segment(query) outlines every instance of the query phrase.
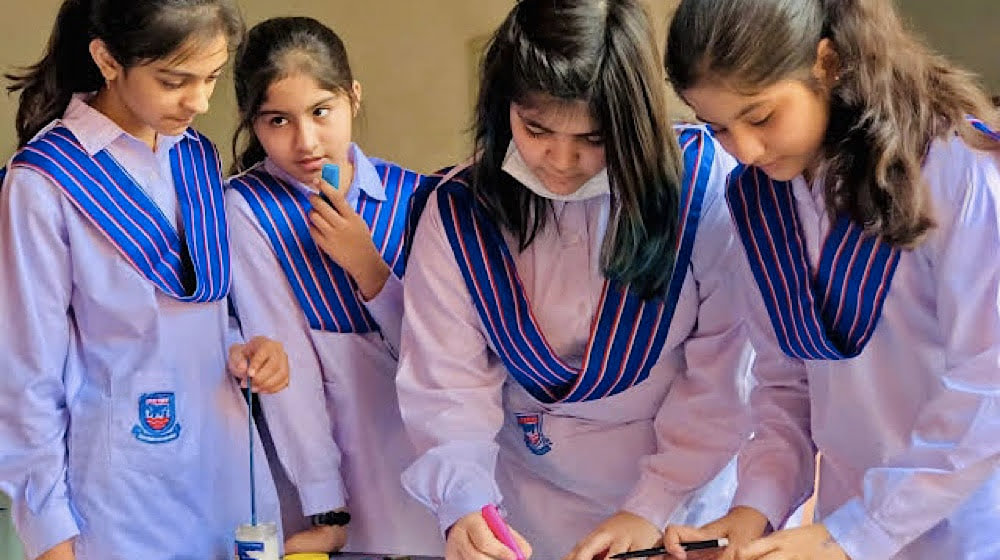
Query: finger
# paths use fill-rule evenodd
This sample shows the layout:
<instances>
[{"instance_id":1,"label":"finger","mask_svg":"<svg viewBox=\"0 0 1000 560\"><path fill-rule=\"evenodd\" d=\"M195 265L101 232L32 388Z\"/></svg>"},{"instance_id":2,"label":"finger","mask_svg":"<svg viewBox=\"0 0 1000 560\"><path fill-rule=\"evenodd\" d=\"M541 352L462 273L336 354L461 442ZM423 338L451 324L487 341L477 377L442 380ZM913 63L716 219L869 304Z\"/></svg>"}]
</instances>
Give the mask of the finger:
<instances>
[{"instance_id":1,"label":"finger","mask_svg":"<svg viewBox=\"0 0 1000 560\"><path fill-rule=\"evenodd\" d=\"M227 366L231 374L238 378L243 379L246 377L247 361L245 354L245 348L243 344L233 344L229 349L229 358L228 356Z\"/></svg>"},{"instance_id":2,"label":"finger","mask_svg":"<svg viewBox=\"0 0 1000 560\"><path fill-rule=\"evenodd\" d=\"M632 542L628 539L623 538L613 539L606 550L606 557L610 558L612 556L620 553L627 552L632 548Z\"/></svg>"},{"instance_id":3,"label":"finger","mask_svg":"<svg viewBox=\"0 0 1000 560\"><path fill-rule=\"evenodd\" d=\"M688 526L678 525L672 525L667 528L664 534L663 544L669 554L674 557L680 559L684 559L688 558L687 553L680 544L681 542L706 540L717 537L713 532Z\"/></svg>"},{"instance_id":4,"label":"finger","mask_svg":"<svg viewBox=\"0 0 1000 560\"><path fill-rule=\"evenodd\" d=\"M509 548L497 539L489 529L484 520L480 520L481 522L471 525L467 530L470 543L478 552L485 554L492 558L503 560L516 560L516 554Z\"/></svg>"},{"instance_id":5,"label":"finger","mask_svg":"<svg viewBox=\"0 0 1000 560\"><path fill-rule=\"evenodd\" d=\"M533 550L530 544L522 535L512 528L509 528L516 541L522 553L526 559L531 557Z\"/></svg>"},{"instance_id":6,"label":"finger","mask_svg":"<svg viewBox=\"0 0 1000 560\"><path fill-rule=\"evenodd\" d=\"M346 199L346 189L335 188L325 181L320 181L319 188L326 196L332 204L334 209L342 216L348 216L355 211L349 204Z\"/></svg>"},{"instance_id":7,"label":"finger","mask_svg":"<svg viewBox=\"0 0 1000 560\"><path fill-rule=\"evenodd\" d=\"M281 366L280 360L278 360L273 357L264 364L254 380L254 385L258 392L266 394L276 393L289 385L289 379L287 369Z\"/></svg>"},{"instance_id":8,"label":"finger","mask_svg":"<svg viewBox=\"0 0 1000 560\"><path fill-rule=\"evenodd\" d=\"M265 338L258 337L250 342L255 343L251 349L251 353L247 369L248 376L252 378L256 377L258 373L263 367L275 354L275 343Z\"/></svg>"},{"instance_id":9,"label":"finger","mask_svg":"<svg viewBox=\"0 0 1000 560\"><path fill-rule=\"evenodd\" d=\"M735 560L756 560L778 549L779 539L773 535L768 537L757 539L737 549L735 556Z\"/></svg>"},{"instance_id":10,"label":"finger","mask_svg":"<svg viewBox=\"0 0 1000 560\"><path fill-rule=\"evenodd\" d=\"M575 547L575 555L568 560L591 560L606 551L608 551L613 539L610 533L604 531L600 531L587 536Z\"/></svg>"},{"instance_id":11,"label":"finger","mask_svg":"<svg viewBox=\"0 0 1000 560\"><path fill-rule=\"evenodd\" d=\"M336 230L343 221L342 217L335 215L329 215L321 213L314 209L309 215L309 220L311 229L315 229L321 233L324 237L334 237Z\"/></svg>"}]
</instances>

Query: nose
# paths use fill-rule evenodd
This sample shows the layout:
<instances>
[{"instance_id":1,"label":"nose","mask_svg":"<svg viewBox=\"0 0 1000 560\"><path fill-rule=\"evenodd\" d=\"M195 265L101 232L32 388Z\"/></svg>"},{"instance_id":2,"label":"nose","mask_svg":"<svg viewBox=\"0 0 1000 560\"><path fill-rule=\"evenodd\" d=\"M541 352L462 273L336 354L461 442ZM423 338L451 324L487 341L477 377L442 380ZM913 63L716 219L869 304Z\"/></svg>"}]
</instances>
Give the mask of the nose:
<instances>
[{"instance_id":1,"label":"nose","mask_svg":"<svg viewBox=\"0 0 1000 560\"><path fill-rule=\"evenodd\" d=\"M314 153L318 140L317 132L314 125L307 119L300 121L296 129L295 138L295 148L298 152L310 154Z\"/></svg>"},{"instance_id":2,"label":"nose","mask_svg":"<svg viewBox=\"0 0 1000 560\"><path fill-rule=\"evenodd\" d=\"M741 129L735 129L730 128L728 141L723 143L724 148L734 157L741 162L747 165L753 165L759 162L759 161L766 151L763 142L755 135Z\"/></svg>"},{"instance_id":3,"label":"nose","mask_svg":"<svg viewBox=\"0 0 1000 560\"><path fill-rule=\"evenodd\" d=\"M183 103L185 110L195 114L203 114L207 112L209 108L209 101L214 88L207 85L200 85L190 89L184 99Z\"/></svg>"},{"instance_id":4,"label":"nose","mask_svg":"<svg viewBox=\"0 0 1000 560\"><path fill-rule=\"evenodd\" d=\"M576 165L579 158L579 153L575 143L575 139L567 138L555 138L550 141L548 148L548 158L551 166L558 171L571 171Z\"/></svg>"}]
</instances>

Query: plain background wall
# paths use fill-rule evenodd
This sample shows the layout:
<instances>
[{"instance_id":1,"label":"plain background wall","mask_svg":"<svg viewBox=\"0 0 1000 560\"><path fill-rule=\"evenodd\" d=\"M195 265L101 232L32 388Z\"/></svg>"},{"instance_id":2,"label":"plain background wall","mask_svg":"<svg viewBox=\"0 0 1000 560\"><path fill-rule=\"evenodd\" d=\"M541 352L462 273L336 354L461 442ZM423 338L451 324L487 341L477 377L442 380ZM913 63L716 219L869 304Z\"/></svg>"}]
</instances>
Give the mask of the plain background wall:
<instances>
[{"instance_id":1,"label":"plain background wall","mask_svg":"<svg viewBox=\"0 0 1000 560\"><path fill-rule=\"evenodd\" d=\"M427 171L465 158L469 151L467 133L475 90L476 51L515 3L509 0L238 0L249 25L270 17L284 15L310 15L332 27L344 39L354 72L363 87L363 108L356 125L356 138L366 152ZM0 67L7 71L16 66L34 63L40 55L61 1L57 0L36 0L30 3L5 0L12 8L0 22L0 37L6 37L0 50ZM228 73L220 81L209 113L199 118L195 125L218 144L228 164L235 114L232 86ZM0 153L5 160L16 145L13 125L17 97L0 95ZM646 0L660 36L664 35L669 11L676 0Z\"/></svg>"},{"instance_id":2,"label":"plain background wall","mask_svg":"<svg viewBox=\"0 0 1000 560\"><path fill-rule=\"evenodd\" d=\"M474 96L475 47L497 26L515 0L238 0L249 24L277 15L312 15L334 28L346 42L354 70L364 89L363 109L357 125L356 138L366 151L425 171L467 157L469 116ZM935 47L981 74L992 93L1000 95L1000 3L995 0L898 0L903 13ZM0 20L0 67L6 70L38 60L60 0L36 0L29 2L6 0L5 17ZM225 75L214 97L210 113L198 119L196 126L217 142L227 162L235 112L231 82ZM0 95L0 157L6 158L16 145L12 126L17 98ZM646 0L660 36L664 35L667 18L677 0ZM676 116L686 116L684 108L675 102L673 109Z\"/></svg>"}]
</instances>

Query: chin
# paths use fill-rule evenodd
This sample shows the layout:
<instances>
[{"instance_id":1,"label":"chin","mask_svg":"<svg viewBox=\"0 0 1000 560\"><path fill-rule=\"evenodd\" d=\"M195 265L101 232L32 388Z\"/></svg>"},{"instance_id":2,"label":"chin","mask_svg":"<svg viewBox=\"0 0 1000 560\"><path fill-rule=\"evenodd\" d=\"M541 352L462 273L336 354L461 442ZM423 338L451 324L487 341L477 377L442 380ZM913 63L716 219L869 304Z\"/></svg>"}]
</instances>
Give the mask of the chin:
<instances>
[{"instance_id":1,"label":"chin","mask_svg":"<svg viewBox=\"0 0 1000 560\"><path fill-rule=\"evenodd\" d=\"M162 128L159 132L164 135L169 136L178 136L183 134L188 130L188 125L180 125L175 124Z\"/></svg>"}]
</instances>

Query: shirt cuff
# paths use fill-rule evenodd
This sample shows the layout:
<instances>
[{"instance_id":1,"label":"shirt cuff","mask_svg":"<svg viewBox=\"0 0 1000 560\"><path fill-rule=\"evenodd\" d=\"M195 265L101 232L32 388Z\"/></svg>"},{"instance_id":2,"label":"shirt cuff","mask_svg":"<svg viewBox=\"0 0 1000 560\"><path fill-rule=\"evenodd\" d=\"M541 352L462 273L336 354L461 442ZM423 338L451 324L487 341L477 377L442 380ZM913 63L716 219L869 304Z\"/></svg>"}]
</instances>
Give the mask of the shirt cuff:
<instances>
[{"instance_id":1,"label":"shirt cuff","mask_svg":"<svg viewBox=\"0 0 1000 560\"><path fill-rule=\"evenodd\" d=\"M304 516L308 516L344 508L346 504L347 494L342 479L338 478L326 481L301 484L297 488Z\"/></svg>"},{"instance_id":2,"label":"shirt cuff","mask_svg":"<svg viewBox=\"0 0 1000 560\"><path fill-rule=\"evenodd\" d=\"M489 504L500 504L502 497L494 485L485 486L480 484L468 483L448 493L447 498L438 509L437 514L440 529L442 535L461 518L473 512L478 512L485 506Z\"/></svg>"},{"instance_id":3,"label":"shirt cuff","mask_svg":"<svg viewBox=\"0 0 1000 560\"><path fill-rule=\"evenodd\" d=\"M79 534L79 528L67 500L59 500L46 505L42 511L37 514L27 513L23 504L19 507L15 504L16 514L16 528L21 539L27 558L35 558L62 542Z\"/></svg>"},{"instance_id":4,"label":"shirt cuff","mask_svg":"<svg viewBox=\"0 0 1000 560\"><path fill-rule=\"evenodd\" d=\"M684 497L668 490L662 479L644 472L640 477L639 483L635 486L632 492L623 505L621 510L640 516L654 524L658 529L664 530L673 515L683 502Z\"/></svg>"},{"instance_id":5,"label":"shirt cuff","mask_svg":"<svg viewBox=\"0 0 1000 560\"><path fill-rule=\"evenodd\" d=\"M738 486L733 500L732 507L749 507L762 513L768 520L772 528L778 529L784 526L785 522L797 505L790 507L790 502L794 499L789 497L787 488L770 480L741 481Z\"/></svg>"},{"instance_id":6,"label":"shirt cuff","mask_svg":"<svg viewBox=\"0 0 1000 560\"><path fill-rule=\"evenodd\" d=\"M822 521L828 532L849 557L854 559L875 558L891 558L902 548L902 544L897 542L889 535L881 527L868 513L864 508L860 498L853 498L835 511Z\"/></svg>"},{"instance_id":7,"label":"shirt cuff","mask_svg":"<svg viewBox=\"0 0 1000 560\"><path fill-rule=\"evenodd\" d=\"M391 271L382 289L371 299L364 303L367 310L375 320L387 342L394 350L398 350L400 343L400 335L403 307L403 282Z\"/></svg>"}]
</instances>

